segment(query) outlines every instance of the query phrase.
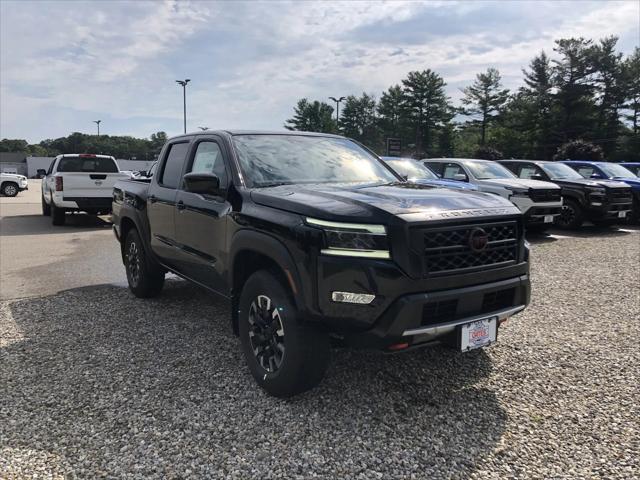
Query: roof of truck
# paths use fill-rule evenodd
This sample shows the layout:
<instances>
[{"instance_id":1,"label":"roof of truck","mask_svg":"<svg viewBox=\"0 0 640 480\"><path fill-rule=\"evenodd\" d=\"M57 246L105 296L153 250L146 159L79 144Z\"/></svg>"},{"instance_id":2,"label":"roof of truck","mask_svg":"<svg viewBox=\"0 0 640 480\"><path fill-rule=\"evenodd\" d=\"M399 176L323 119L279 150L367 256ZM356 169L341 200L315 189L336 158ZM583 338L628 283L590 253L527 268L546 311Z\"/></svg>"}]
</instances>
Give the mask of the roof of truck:
<instances>
[{"instance_id":1,"label":"roof of truck","mask_svg":"<svg viewBox=\"0 0 640 480\"><path fill-rule=\"evenodd\" d=\"M339 135L328 133L309 132L301 131L290 131L286 130L280 131L258 130L207 130L203 131L190 132L172 137L170 138L173 139L184 137L211 135L233 135L231 136L240 135L284 135L307 136L332 137L335 138L346 138Z\"/></svg>"}]
</instances>

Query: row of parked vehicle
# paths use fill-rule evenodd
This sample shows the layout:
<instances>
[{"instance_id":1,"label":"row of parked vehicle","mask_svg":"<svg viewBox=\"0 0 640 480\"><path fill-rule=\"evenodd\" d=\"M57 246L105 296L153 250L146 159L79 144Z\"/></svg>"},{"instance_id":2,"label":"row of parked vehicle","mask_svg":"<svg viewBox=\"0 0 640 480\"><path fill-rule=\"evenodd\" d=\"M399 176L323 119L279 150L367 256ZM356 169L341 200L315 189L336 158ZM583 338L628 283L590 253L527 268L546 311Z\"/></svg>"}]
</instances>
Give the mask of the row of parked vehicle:
<instances>
[{"instance_id":1,"label":"row of parked vehicle","mask_svg":"<svg viewBox=\"0 0 640 480\"><path fill-rule=\"evenodd\" d=\"M0 175L0 193L5 196L10 197L15 197L20 191L28 190L28 181L26 176L13 173L1 172Z\"/></svg>"},{"instance_id":2,"label":"row of parked vehicle","mask_svg":"<svg viewBox=\"0 0 640 480\"><path fill-rule=\"evenodd\" d=\"M632 209L631 185L639 180L628 170L614 172L624 183L596 177L596 164L585 180L584 164L517 161L502 163L467 159L382 159L355 142L340 136L299 132L206 131L174 137L167 142L151 172L142 178L120 173L112 157L89 155L64 155L55 159L43 184L43 212L60 224L66 210L112 211L112 219L131 293L143 299L161 294L167 272L174 273L229 300L231 328L239 337L246 362L256 382L272 395L288 397L318 385L328 365L330 338L348 345L394 352L440 343L464 352L495 343L500 326L509 318L525 309L530 302L529 245L525 238L526 228L544 228L554 223L572 225L563 215L575 192L592 221L621 222Z\"/></svg>"},{"instance_id":3,"label":"row of parked vehicle","mask_svg":"<svg viewBox=\"0 0 640 480\"><path fill-rule=\"evenodd\" d=\"M564 228L578 228L586 221L601 225L612 225L638 220L640 209L640 181L635 172L640 172L640 163L623 163L617 164L605 162L577 161L554 162L550 161L516 160L486 161L488 160L447 158L417 160L392 157L381 157L387 164L409 182L479 191L500 195L515 204L525 216L528 228L532 230L544 230L552 225Z\"/></svg>"}]
</instances>

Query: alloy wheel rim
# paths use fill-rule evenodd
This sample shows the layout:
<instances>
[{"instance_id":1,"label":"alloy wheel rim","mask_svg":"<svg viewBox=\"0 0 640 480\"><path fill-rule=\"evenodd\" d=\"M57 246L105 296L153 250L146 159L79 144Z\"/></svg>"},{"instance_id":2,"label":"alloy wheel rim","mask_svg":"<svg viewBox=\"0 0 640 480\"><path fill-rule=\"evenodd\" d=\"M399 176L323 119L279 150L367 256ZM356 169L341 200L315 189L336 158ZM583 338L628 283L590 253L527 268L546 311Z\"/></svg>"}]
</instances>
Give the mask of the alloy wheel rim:
<instances>
[{"instance_id":1,"label":"alloy wheel rim","mask_svg":"<svg viewBox=\"0 0 640 480\"><path fill-rule=\"evenodd\" d=\"M138 284L140 272L140 261L138 249L136 242L131 242L127 254L127 261L129 273L133 284L136 285Z\"/></svg>"},{"instance_id":2,"label":"alloy wheel rim","mask_svg":"<svg viewBox=\"0 0 640 480\"><path fill-rule=\"evenodd\" d=\"M561 210L559 219L561 224L567 225L571 223L575 218L575 213L574 209L568 206L564 205Z\"/></svg>"},{"instance_id":3,"label":"alloy wheel rim","mask_svg":"<svg viewBox=\"0 0 640 480\"><path fill-rule=\"evenodd\" d=\"M11 196L15 195L17 191L15 186L11 185L7 185L9 186L5 187L5 193L7 196Z\"/></svg>"},{"instance_id":4,"label":"alloy wheel rim","mask_svg":"<svg viewBox=\"0 0 640 480\"><path fill-rule=\"evenodd\" d=\"M249 325L249 340L252 351L262 369L269 373L274 373L280 368L284 359L285 352L284 337L284 329L281 315L281 311L269 297L265 295L258 295L251 304L248 317Z\"/></svg>"}]
</instances>

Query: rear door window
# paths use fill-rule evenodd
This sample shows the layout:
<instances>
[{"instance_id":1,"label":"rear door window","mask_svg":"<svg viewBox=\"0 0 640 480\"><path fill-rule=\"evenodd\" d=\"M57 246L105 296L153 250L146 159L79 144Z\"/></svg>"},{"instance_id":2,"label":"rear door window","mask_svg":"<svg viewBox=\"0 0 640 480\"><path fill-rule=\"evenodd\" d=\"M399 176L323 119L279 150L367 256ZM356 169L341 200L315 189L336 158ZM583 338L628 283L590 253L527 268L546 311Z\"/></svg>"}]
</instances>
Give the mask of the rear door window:
<instances>
[{"instance_id":1,"label":"rear door window","mask_svg":"<svg viewBox=\"0 0 640 480\"><path fill-rule=\"evenodd\" d=\"M169 188L177 188L180 182L189 144L187 141L182 143L175 143L169 146L169 151L163 166L160 181L159 183L163 186Z\"/></svg>"}]
</instances>

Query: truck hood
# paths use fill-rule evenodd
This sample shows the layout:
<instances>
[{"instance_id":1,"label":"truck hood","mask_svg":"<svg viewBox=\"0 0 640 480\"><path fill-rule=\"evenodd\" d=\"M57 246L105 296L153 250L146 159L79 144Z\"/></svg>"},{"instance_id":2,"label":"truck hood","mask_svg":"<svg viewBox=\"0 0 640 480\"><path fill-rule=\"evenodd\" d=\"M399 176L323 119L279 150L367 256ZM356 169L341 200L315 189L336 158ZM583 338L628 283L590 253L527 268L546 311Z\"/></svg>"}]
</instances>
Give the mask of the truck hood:
<instances>
[{"instance_id":1,"label":"truck hood","mask_svg":"<svg viewBox=\"0 0 640 480\"><path fill-rule=\"evenodd\" d=\"M422 185L441 186L439 187L453 188L457 189L477 191L478 187L470 183L458 181L438 179L409 179L410 182Z\"/></svg>"},{"instance_id":2,"label":"truck hood","mask_svg":"<svg viewBox=\"0 0 640 480\"><path fill-rule=\"evenodd\" d=\"M628 187L625 183L617 181L607 180L602 180L588 179L572 179L568 180L564 179L553 179L553 182L560 186L569 187L596 187L617 188L621 188Z\"/></svg>"},{"instance_id":3,"label":"truck hood","mask_svg":"<svg viewBox=\"0 0 640 480\"><path fill-rule=\"evenodd\" d=\"M618 182L622 182L632 187L633 190L640 190L640 178L636 177L637 178L625 177L615 177L610 179L611 180Z\"/></svg>"},{"instance_id":4,"label":"truck hood","mask_svg":"<svg viewBox=\"0 0 640 480\"><path fill-rule=\"evenodd\" d=\"M560 188L556 184L548 182L537 180L514 178L510 178L508 179L498 179L480 180L481 184L492 186L498 186L506 188L521 188L544 189L556 189Z\"/></svg>"},{"instance_id":5,"label":"truck hood","mask_svg":"<svg viewBox=\"0 0 640 480\"><path fill-rule=\"evenodd\" d=\"M447 212L464 212L459 215L473 216L475 211L480 215L495 215L518 214L518 209L507 200L496 195L476 192L446 189L408 183L370 186L363 185L331 184L306 184L259 188L251 191L251 199L258 204L293 212L301 215L337 221L373 223L386 223L399 216L405 220L424 220L447 217Z\"/></svg>"}]
</instances>

